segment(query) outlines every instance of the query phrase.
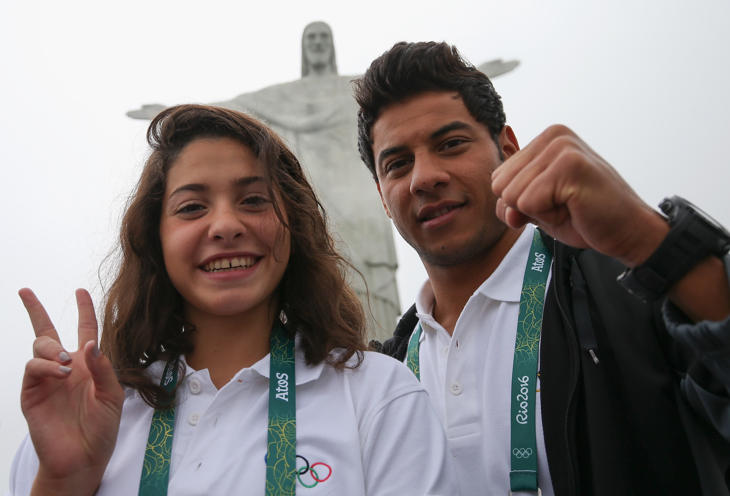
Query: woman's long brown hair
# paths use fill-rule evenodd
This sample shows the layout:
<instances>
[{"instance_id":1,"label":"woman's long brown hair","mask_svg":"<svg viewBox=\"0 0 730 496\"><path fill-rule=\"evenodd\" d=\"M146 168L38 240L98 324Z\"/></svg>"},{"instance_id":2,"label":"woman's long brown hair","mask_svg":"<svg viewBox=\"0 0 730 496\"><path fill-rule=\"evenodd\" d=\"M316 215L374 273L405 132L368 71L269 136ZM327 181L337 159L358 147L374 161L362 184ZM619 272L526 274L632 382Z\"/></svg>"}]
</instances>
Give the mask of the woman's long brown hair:
<instances>
[{"instance_id":1,"label":"woman's long brown hair","mask_svg":"<svg viewBox=\"0 0 730 496\"><path fill-rule=\"evenodd\" d=\"M351 357L357 354L356 367L364 350L365 322L363 310L354 292L345 281L347 263L337 252L326 226L326 214L307 180L297 159L272 130L242 113L211 106L183 105L164 110L150 124L146 137L152 149L139 181L129 200L122 222L120 236L120 256L116 276L106 296L101 349L110 359L122 384L135 388L146 402L156 408L167 408L173 399L145 371L156 360L167 360L192 351L191 333L196 331L183 319L183 301L166 273L159 235L160 218L167 173L183 148L197 138L223 137L235 139L251 149L268 171L271 189L279 194L288 220L284 225L290 232L292 249L287 268L277 290L280 304L288 317L287 328L291 334L298 333L307 363L316 364L324 360L341 369ZM276 212L282 222L281 205L275 205ZM342 351L330 353L335 347Z\"/></svg>"}]
</instances>

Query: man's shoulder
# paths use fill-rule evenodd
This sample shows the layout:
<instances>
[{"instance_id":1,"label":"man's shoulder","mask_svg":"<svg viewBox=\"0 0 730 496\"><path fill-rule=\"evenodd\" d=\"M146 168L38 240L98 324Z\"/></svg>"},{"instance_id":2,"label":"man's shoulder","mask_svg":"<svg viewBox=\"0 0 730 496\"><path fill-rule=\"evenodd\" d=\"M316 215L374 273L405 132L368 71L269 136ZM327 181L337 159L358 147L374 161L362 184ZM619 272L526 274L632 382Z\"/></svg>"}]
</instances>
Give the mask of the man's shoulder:
<instances>
[{"instance_id":1,"label":"man's shoulder","mask_svg":"<svg viewBox=\"0 0 730 496\"><path fill-rule=\"evenodd\" d=\"M413 304L401 317L394 331L394 335L383 343L378 351L393 357L401 361L405 359L408 343L410 336L418 322L415 304Z\"/></svg>"}]
</instances>

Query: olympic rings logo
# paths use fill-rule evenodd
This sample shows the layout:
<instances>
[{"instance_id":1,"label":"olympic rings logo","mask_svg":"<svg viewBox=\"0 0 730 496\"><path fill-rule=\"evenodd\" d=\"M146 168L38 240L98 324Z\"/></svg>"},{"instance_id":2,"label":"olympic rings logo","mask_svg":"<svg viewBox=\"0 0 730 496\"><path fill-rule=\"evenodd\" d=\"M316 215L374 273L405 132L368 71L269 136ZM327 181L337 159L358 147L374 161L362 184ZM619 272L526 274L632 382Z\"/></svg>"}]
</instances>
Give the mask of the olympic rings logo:
<instances>
[{"instance_id":1,"label":"olympic rings logo","mask_svg":"<svg viewBox=\"0 0 730 496\"><path fill-rule=\"evenodd\" d=\"M533 455L533 450L530 448L513 448L512 453L516 458L521 459L527 458Z\"/></svg>"},{"instance_id":2,"label":"olympic rings logo","mask_svg":"<svg viewBox=\"0 0 730 496\"><path fill-rule=\"evenodd\" d=\"M333 471L331 466L323 462L310 463L303 455L296 455L296 459L304 462L304 465L296 469L296 478L301 485L306 488L315 488L318 484L326 482L332 475ZM264 459L267 460L267 456L265 455Z\"/></svg>"},{"instance_id":3,"label":"olympic rings logo","mask_svg":"<svg viewBox=\"0 0 730 496\"><path fill-rule=\"evenodd\" d=\"M297 470L297 479L302 486L306 488L312 488L316 486L320 483L326 482L331 476L333 472L331 466L323 462L317 462L310 465L309 461L304 457L300 455L296 455L296 459L300 459L306 464ZM315 467L320 467L318 471ZM303 475L305 480L302 479Z\"/></svg>"}]
</instances>

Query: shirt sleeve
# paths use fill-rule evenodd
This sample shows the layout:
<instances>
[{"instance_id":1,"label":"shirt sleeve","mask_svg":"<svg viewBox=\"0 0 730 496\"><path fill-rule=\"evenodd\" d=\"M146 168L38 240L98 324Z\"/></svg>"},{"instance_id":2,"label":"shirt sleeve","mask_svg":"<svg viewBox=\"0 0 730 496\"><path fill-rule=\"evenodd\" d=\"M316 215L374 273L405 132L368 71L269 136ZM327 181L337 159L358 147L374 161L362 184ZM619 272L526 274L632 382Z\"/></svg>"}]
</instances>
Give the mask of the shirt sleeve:
<instances>
[{"instance_id":1,"label":"shirt sleeve","mask_svg":"<svg viewBox=\"0 0 730 496\"><path fill-rule=\"evenodd\" d=\"M14 457L10 470L9 481L9 489L8 496L26 496L30 494L34 480L38 470L38 459L31 441L29 435L26 435Z\"/></svg>"},{"instance_id":2,"label":"shirt sleeve","mask_svg":"<svg viewBox=\"0 0 730 496\"><path fill-rule=\"evenodd\" d=\"M455 495L459 493L452 457L449 452L444 431L431 405L426 392L422 389L411 372L403 364L393 361L394 372L387 382L387 393L380 402L371 409L361 428L364 475L367 495L392 496L405 494L414 495Z\"/></svg>"},{"instance_id":3,"label":"shirt sleeve","mask_svg":"<svg viewBox=\"0 0 730 496\"><path fill-rule=\"evenodd\" d=\"M730 317L720 322L704 321L692 324L672 303L666 302L663 309L663 317L669 333L678 344L692 353L696 362L682 379L680 386L683 394L694 410L704 417L726 439L730 442Z\"/></svg>"}]
</instances>

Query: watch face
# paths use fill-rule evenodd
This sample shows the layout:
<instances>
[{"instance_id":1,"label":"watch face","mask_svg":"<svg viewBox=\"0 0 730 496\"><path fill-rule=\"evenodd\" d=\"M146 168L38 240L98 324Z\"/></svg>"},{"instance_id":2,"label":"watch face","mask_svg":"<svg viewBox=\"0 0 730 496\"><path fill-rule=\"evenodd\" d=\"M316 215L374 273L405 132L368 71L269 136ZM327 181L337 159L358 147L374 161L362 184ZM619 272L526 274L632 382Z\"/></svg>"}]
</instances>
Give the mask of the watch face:
<instances>
[{"instance_id":1,"label":"watch face","mask_svg":"<svg viewBox=\"0 0 730 496\"><path fill-rule=\"evenodd\" d=\"M711 226L719 231L720 234L727 239L730 240L730 232L723 226L701 209L689 201L687 200L683 200L687 206L694 210L696 214L700 217Z\"/></svg>"},{"instance_id":2,"label":"watch face","mask_svg":"<svg viewBox=\"0 0 730 496\"><path fill-rule=\"evenodd\" d=\"M684 208L688 210L690 214L696 216L700 221L705 223L708 227L716 232L717 236L723 240L725 246L730 245L730 232L723 226L701 209L689 201L679 196L672 196L671 198L667 198L661 203L660 208L670 219L670 224L672 219L676 219L679 209Z\"/></svg>"}]
</instances>

